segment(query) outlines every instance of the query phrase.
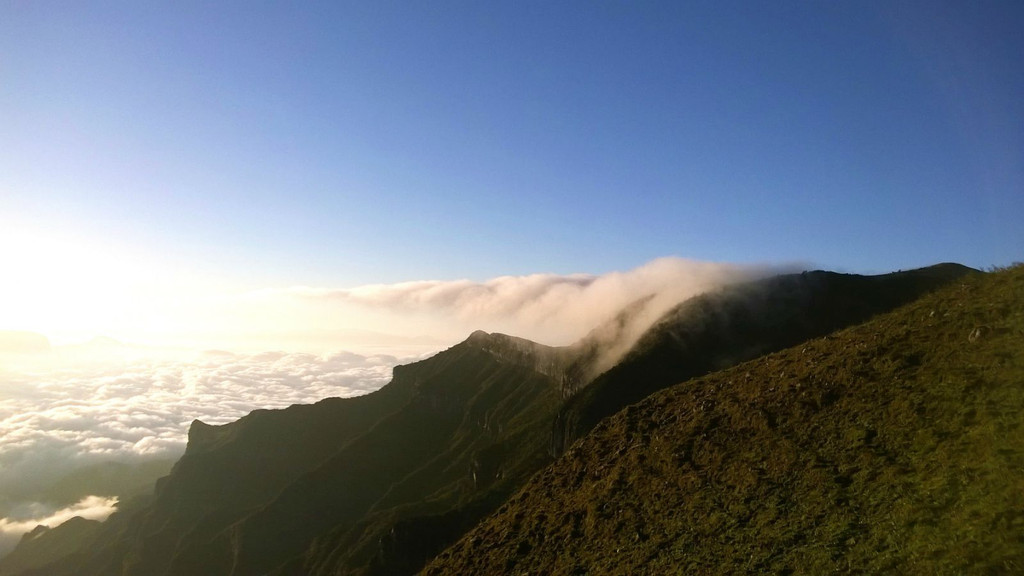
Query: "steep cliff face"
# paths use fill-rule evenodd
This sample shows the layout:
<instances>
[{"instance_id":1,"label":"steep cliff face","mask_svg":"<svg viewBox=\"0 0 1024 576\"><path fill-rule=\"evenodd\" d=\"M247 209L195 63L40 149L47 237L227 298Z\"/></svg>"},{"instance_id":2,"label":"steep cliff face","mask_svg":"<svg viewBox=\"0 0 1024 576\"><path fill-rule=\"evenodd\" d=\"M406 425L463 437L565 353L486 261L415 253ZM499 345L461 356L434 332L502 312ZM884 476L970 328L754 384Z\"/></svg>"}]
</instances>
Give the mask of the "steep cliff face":
<instances>
[{"instance_id":1,"label":"steep cliff face","mask_svg":"<svg viewBox=\"0 0 1024 576\"><path fill-rule=\"evenodd\" d=\"M955 280L977 271L955 264L943 264L917 270L876 276L847 275L820 271L774 277L759 281L731 286L687 300L670 310L648 329L620 362L585 387L560 409L552 430L552 452L559 455L603 419L661 389L692 377L709 373L866 320L876 314L891 310Z\"/></svg>"},{"instance_id":2,"label":"steep cliff face","mask_svg":"<svg viewBox=\"0 0 1024 576\"><path fill-rule=\"evenodd\" d=\"M318 468L294 482L269 503L215 539L220 549L231 552L231 574L284 573L367 573L372 563L387 564L384 554L415 555L417 550L380 550L380 540L393 529L395 522L447 511L483 499L492 491L505 492L547 461L538 434L557 408L557 389L551 379L533 369L533 363L519 363L518 349L502 349L517 361L495 361L495 354L478 346L475 338L441 354L429 374L416 383L416 394L404 406L334 455ZM447 543L441 531L416 544L420 551L438 552ZM195 574L205 557L199 555L194 562L176 563L173 574Z\"/></svg>"},{"instance_id":3,"label":"steep cliff face","mask_svg":"<svg viewBox=\"0 0 1024 576\"><path fill-rule=\"evenodd\" d=\"M559 378L569 359L570 353L567 348L559 348L547 346L525 339L498 333L489 333L479 330L472 333L464 343L468 346L475 347L493 357L499 362L527 367L550 378Z\"/></svg>"},{"instance_id":4,"label":"steep cliff face","mask_svg":"<svg viewBox=\"0 0 1024 576\"><path fill-rule=\"evenodd\" d=\"M378 394L348 399L327 399L312 405L300 405L281 410L258 410L235 422L221 426L210 426L195 421L190 429L188 449L169 475L158 483L153 505L133 519L135 528L124 563L124 576L165 574L175 557L197 545L204 545L225 527L266 502L306 472L315 468L337 451L403 405L413 393L413 384L398 377L394 386Z\"/></svg>"}]
</instances>

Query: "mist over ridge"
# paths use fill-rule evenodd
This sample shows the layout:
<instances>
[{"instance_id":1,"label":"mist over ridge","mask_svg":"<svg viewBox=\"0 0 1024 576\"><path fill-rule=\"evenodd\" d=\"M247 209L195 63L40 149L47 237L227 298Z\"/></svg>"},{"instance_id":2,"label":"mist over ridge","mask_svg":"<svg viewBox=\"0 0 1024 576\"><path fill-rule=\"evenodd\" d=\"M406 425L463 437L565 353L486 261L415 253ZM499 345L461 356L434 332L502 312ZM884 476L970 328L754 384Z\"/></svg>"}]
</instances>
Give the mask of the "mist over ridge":
<instances>
[{"instance_id":1,"label":"mist over ridge","mask_svg":"<svg viewBox=\"0 0 1024 576\"><path fill-rule=\"evenodd\" d=\"M740 264L703 261L672 256L658 258L631 269L600 274L536 274L498 277L483 281L463 280L427 280L367 285L344 289L303 287L266 291L272 297L288 297L302 305L328 309L355 308L365 313L378 314L400 326L430 327L459 341L474 330L504 333L550 345L569 345L638 299L650 296L654 299L645 310L651 321L663 310L689 297L723 285L802 269L799 264Z\"/></svg>"}]
</instances>

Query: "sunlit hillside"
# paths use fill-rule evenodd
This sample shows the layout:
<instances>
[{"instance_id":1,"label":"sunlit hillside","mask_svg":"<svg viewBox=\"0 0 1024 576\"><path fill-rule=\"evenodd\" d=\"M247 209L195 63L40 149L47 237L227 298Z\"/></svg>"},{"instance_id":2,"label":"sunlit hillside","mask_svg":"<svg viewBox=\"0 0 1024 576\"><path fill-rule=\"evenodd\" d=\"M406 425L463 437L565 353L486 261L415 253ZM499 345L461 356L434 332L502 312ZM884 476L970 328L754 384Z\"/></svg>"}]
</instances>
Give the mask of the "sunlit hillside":
<instances>
[{"instance_id":1,"label":"sunlit hillside","mask_svg":"<svg viewBox=\"0 0 1024 576\"><path fill-rule=\"evenodd\" d=\"M605 420L555 464L540 473L503 507L431 564L425 574L705 574L772 573L1015 574L1024 570L1024 478L1024 425L1024 348L1024 265L963 280L917 302L861 325L704 377L681 383Z\"/></svg>"}]
</instances>

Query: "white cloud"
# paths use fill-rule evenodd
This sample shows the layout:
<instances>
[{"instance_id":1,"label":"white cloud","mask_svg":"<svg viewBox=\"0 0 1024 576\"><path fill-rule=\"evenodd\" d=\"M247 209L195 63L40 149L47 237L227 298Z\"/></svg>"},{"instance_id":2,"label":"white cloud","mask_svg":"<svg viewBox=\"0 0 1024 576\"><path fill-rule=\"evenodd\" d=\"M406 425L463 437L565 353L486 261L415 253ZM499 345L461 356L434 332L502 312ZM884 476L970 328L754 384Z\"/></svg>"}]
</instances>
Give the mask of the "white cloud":
<instances>
[{"instance_id":1,"label":"white cloud","mask_svg":"<svg viewBox=\"0 0 1024 576\"><path fill-rule=\"evenodd\" d=\"M76 516L91 520L104 520L115 511L118 502L117 498L113 498L94 496L88 496L73 505L56 510L43 503L33 502L23 503L10 513L8 517L0 519L0 555L4 554L14 547L22 535L41 525L53 528Z\"/></svg>"},{"instance_id":2,"label":"white cloud","mask_svg":"<svg viewBox=\"0 0 1024 576\"><path fill-rule=\"evenodd\" d=\"M102 368L94 366L40 373L1 373L3 394L0 398L0 522L21 504L32 500L36 492L77 467L108 460L131 461L159 457L176 457L183 452L190 423L196 417L212 425L233 421L257 408L282 408L295 403L311 403L327 397L350 397L377 389L389 381L392 368L401 360L389 355L366 356L345 352L323 355L275 352L247 356L221 352L204 354L188 362L146 362Z\"/></svg>"},{"instance_id":3,"label":"white cloud","mask_svg":"<svg viewBox=\"0 0 1024 576\"><path fill-rule=\"evenodd\" d=\"M576 339L638 298L654 294L660 305L652 307L662 310L686 298L724 284L779 272L782 268L714 263L669 257L654 260L632 270L598 275L575 274L569 275L541 274L499 277L483 282L465 280L443 281L421 281L340 289L298 287L285 292L294 298L318 306L354 307L392 316L395 322L418 321L418 325L432 327L435 333L449 334L454 329L461 335L476 329L503 332L552 344L566 344Z\"/></svg>"}]
</instances>

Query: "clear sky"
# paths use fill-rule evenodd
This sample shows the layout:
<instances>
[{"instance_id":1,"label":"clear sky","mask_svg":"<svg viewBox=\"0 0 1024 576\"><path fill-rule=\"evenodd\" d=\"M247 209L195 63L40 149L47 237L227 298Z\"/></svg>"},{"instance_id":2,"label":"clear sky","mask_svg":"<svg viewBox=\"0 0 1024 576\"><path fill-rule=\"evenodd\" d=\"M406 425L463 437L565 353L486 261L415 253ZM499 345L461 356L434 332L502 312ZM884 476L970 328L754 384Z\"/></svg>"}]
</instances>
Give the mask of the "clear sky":
<instances>
[{"instance_id":1,"label":"clear sky","mask_svg":"<svg viewBox=\"0 0 1024 576\"><path fill-rule=\"evenodd\" d=\"M201 292L210 284L278 289L298 285L336 289L424 280L489 279L540 273L601 275L633 269L667 256L726 263L801 263L841 271L876 273L951 260L982 268L1024 258L1024 2L1000 2L539 2L64 2L0 0L0 231L7 271L1 296L12 314L31 298L68 299L70 291L87 294L72 304L101 316L114 303L137 297L137 283ZM0 328L35 329L28 320Z\"/></svg>"}]
</instances>

